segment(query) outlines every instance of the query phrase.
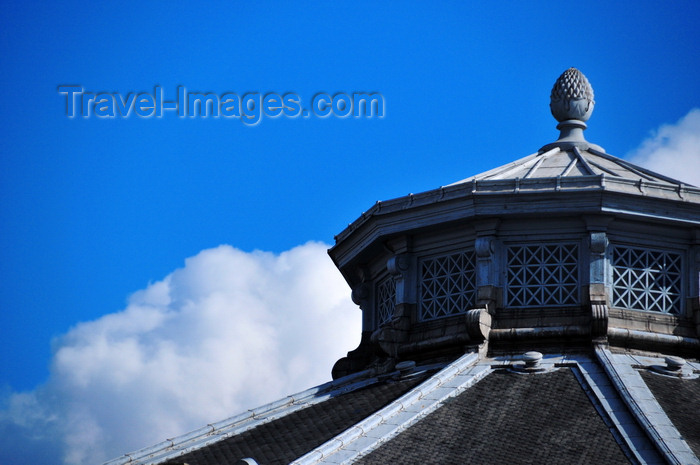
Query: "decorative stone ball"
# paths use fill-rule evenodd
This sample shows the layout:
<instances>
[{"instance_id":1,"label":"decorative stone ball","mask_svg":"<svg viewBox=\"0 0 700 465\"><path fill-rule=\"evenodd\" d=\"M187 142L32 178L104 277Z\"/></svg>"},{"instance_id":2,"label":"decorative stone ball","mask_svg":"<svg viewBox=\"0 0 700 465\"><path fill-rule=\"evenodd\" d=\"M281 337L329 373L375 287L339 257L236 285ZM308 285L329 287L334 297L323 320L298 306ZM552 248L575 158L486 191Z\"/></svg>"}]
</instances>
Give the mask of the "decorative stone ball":
<instances>
[{"instance_id":1,"label":"decorative stone ball","mask_svg":"<svg viewBox=\"0 0 700 465\"><path fill-rule=\"evenodd\" d=\"M527 367L534 367L538 365L543 357L542 353L535 351L530 351L523 354L522 359L524 360Z\"/></svg>"},{"instance_id":2,"label":"decorative stone ball","mask_svg":"<svg viewBox=\"0 0 700 465\"><path fill-rule=\"evenodd\" d=\"M557 79L551 92L550 101L550 106L551 112L557 121L575 120L586 121L590 118L595 104L593 90L587 78L577 68L569 68Z\"/></svg>"},{"instance_id":3,"label":"decorative stone ball","mask_svg":"<svg viewBox=\"0 0 700 465\"><path fill-rule=\"evenodd\" d=\"M668 356L664 358L667 365L667 369L673 371L678 371L682 369L686 362L683 358L675 356Z\"/></svg>"}]
</instances>

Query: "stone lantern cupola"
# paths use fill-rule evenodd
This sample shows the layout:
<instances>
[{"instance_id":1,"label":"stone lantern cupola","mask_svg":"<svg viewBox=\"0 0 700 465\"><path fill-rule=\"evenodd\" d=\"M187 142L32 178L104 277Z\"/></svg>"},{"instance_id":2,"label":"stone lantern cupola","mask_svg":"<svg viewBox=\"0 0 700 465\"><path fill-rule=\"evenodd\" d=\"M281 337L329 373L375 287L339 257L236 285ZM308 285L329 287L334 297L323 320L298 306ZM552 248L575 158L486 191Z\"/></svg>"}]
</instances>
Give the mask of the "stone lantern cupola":
<instances>
[{"instance_id":1,"label":"stone lantern cupola","mask_svg":"<svg viewBox=\"0 0 700 465\"><path fill-rule=\"evenodd\" d=\"M608 154L599 146L586 141L583 134L594 107L593 89L584 75L572 67L559 76L551 92L551 112L558 122L559 138L533 154L497 168L430 191L378 202L340 233L329 253L352 289L352 297L363 313L363 337L359 347L337 362L332 373L336 378L371 366L393 368L397 362L447 359L465 351L495 354L527 350L590 350L592 344L694 356L700 354L700 311L698 285L700 266L700 190Z\"/></svg>"}]
</instances>

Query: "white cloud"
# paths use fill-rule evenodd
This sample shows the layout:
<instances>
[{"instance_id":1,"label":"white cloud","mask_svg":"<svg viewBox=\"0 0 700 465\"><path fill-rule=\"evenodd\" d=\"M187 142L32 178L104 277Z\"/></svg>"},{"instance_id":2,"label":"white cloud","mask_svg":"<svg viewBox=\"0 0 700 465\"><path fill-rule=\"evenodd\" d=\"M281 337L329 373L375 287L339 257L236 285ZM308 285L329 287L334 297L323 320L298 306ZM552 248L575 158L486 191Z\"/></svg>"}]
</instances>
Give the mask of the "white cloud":
<instances>
[{"instance_id":1,"label":"white cloud","mask_svg":"<svg viewBox=\"0 0 700 465\"><path fill-rule=\"evenodd\" d=\"M330 379L332 364L359 343L361 313L349 299L349 290L320 243L308 243L277 255L258 251L246 253L226 245L202 251L164 279L132 295L126 309L77 326L57 341L50 380L35 392L10 394L0 417L0 431L11 425L14 432L21 430L25 441L61 437L65 464L94 464L188 431Z\"/></svg>"},{"instance_id":2,"label":"white cloud","mask_svg":"<svg viewBox=\"0 0 700 465\"><path fill-rule=\"evenodd\" d=\"M695 186L700 186L700 108L694 108L689 113L674 124L663 125L657 130L635 150L626 157L633 163L640 165L657 172Z\"/></svg>"}]
</instances>

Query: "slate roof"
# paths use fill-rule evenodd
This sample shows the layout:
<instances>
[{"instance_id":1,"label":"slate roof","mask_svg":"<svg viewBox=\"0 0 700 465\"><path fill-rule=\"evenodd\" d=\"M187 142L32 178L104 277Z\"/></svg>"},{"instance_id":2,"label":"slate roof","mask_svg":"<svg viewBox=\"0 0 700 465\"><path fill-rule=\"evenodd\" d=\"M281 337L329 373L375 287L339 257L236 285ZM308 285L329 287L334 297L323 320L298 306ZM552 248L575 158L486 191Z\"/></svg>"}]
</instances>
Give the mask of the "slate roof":
<instances>
[{"instance_id":1,"label":"slate roof","mask_svg":"<svg viewBox=\"0 0 700 465\"><path fill-rule=\"evenodd\" d=\"M239 459L246 457L254 457L258 462L273 465L287 464L296 458L324 443L387 404L417 384L420 378L403 380L388 380L332 397L325 401L294 412L275 420L213 444L208 447L194 450L177 458L166 461L165 465L180 465L184 463L195 465L234 463Z\"/></svg>"},{"instance_id":2,"label":"slate roof","mask_svg":"<svg viewBox=\"0 0 700 465\"><path fill-rule=\"evenodd\" d=\"M670 378L649 369L664 363L662 358L613 353L601 346L592 354L547 354L535 372L526 370L520 357L485 357L471 352L435 372L435 365L415 368L403 373L395 371L378 378L367 371L316 389L314 394L300 404L281 401L245 421L227 421L239 425L227 434L191 434L172 440L170 445L157 451L146 449L107 463L111 464L217 465L243 463L239 460L252 457L260 465L290 463L296 464L473 463L488 464L583 463L699 464L697 411L676 400L680 398L699 404L700 363L690 361L684 369L690 379Z\"/></svg>"},{"instance_id":3,"label":"slate roof","mask_svg":"<svg viewBox=\"0 0 700 465\"><path fill-rule=\"evenodd\" d=\"M238 459L249 456L257 456L269 464L286 463L331 438L375 411L424 380L433 367L428 367L401 379L397 379L398 371L377 377L370 371L364 371L318 386L199 429L192 432L128 454L106 463L110 465L137 464L216 464L235 463Z\"/></svg>"},{"instance_id":4,"label":"slate roof","mask_svg":"<svg viewBox=\"0 0 700 465\"><path fill-rule=\"evenodd\" d=\"M505 370L495 371L472 388L449 400L439 409L360 460L357 464L419 463L484 463L529 464L559 463L574 464L602 463L609 464L629 464L628 459L572 372L570 368L562 368L556 371L535 375L524 375Z\"/></svg>"},{"instance_id":5,"label":"slate roof","mask_svg":"<svg viewBox=\"0 0 700 465\"><path fill-rule=\"evenodd\" d=\"M656 375L649 372L642 372L641 375L647 385L678 431L689 445L696 456L700 457L700 378L690 379Z\"/></svg>"}]
</instances>

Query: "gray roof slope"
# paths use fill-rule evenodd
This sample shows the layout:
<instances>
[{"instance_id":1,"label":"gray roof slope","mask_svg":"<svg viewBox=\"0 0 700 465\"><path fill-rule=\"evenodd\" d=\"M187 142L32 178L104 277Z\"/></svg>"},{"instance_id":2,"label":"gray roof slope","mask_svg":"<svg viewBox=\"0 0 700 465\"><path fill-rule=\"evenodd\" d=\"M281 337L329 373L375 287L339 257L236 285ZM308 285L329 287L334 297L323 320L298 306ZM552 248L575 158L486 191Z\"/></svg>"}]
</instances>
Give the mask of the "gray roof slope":
<instances>
[{"instance_id":1,"label":"gray roof slope","mask_svg":"<svg viewBox=\"0 0 700 465\"><path fill-rule=\"evenodd\" d=\"M404 429L409 428L419 419L440 407L445 400L455 396L467 389L491 372L490 366L478 364L479 358L476 353L467 353L422 383L393 402L326 443L311 451L293 462L294 465L309 465L321 463L351 463L359 456L375 448L380 444L391 439Z\"/></svg>"},{"instance_id":2,"label":"gray roof slope","mask_svg":"<svg viewBox=\"0 0 700 465\"><path fill-rule=\"evenodd\" d=\"M368 458L366 463L392 463L394 455L401 458L400 463L415 463L421 461L432 463L471 463L460 456L470 457L468 449L481 446L476 443L460 449L462 443L476 437L509 453L527 450L527 432L532 424L532 415L512 415L511 408L522 412L533 407L539 416L565 430L571 426L561 414L561 408L569 408L570 396L579 402L580 422L596 431L607 450L604 462L609 459L621 463L666 464L659 454L647 431L639 425L611 381L600 362L585 355L548 355L541 361L541 370L559 369L574 375L578 383L556 380L552 383L554 403L545 394L543 402L536 402L538 396L520 395L519 390L537 393L548 390L537 384L552 379L541 378L542 374L528 374L497 383L503 391L492 395L493 387L486 383L485 398L473 400L471 392L478 397L483 383L491 379L495 370L518 369L523 365L520 357L479 358L476 354L467 354L386 407L335 438L292 463L298 465L354 463L380 449L386 455L376 459ZM463 431L454 431L446 436L441 436L444 425L434 425L426 430L437 437L428 437L421 433L412 436L408 442L422 446L408 456L402 435L409 434L427 418L431 418L436 410ZM570 464L566 445L541 442L551 460ZM468 404L479 413L471 424L462 423L466 414L450 399L458 396L472 400ZM506 447L502 443L497 422L486 420L485 412L489 412L500 421L513 420L508 426L511 442ZM499 456L473 458L473 463L510 463L512 457L505 459ZM617 455L615 446L623 450L624 462L612 457ZM508 393L509 386L513 381L519 383L513 393ZM426 448L430 455L424 454Z\"/></svg>"},{"instance_id":3,"label":"gray roof slope","mask_svg":"<svg viewBox=\"0 0 700 465\"><path fill-rule=\"evenodd\" d=\"M626 464L630 462L597 412L570 369L563 368L556 371L533 375L524 375L502 370L497 370L457 397L449 400L439 409L356 463L361 464L376 464L399 463L408 464L437 463L580 464L598 463L613 464Z\"/></svg>"},{"instance_id":4,"label":"gray roof slope","mask_svg":"<svg viewBox=\"0 0 700 465\"><path fill-rule=\"evenodd\" d=\"M232 438L303 410L357 391L369 396L377 388L378 399L383 399L387 402L426 377L429 371L438 368L429 366L411 373L411 379L390 388L384 387L394 385L399 373L398 371L374 377L374 371L368 370L352 374L289 396L218 422L209 424L194 431L130 453L106 462L105 465L150 465L161 464L181 457L194 451L206 450L211 447L216 448L219 442ZM356 412L367 414L366 404ZM311 411L317 414L323 411L324 407ZM204 463L219 464L215 460ZM342 399L354 399L352 397Z\"/></svg>"},{"instance_id":5,"label":"gray roof slope","mask_svg":"<svg viewBox=\"0 0 700 465\"><path fill-rule=\"evenodd\" d=\"M538 152L510 163L459 181L451 185L489 180L522 179L591 176L599 176L603 175L615 178L636 181L641 179L647 182L676 186L687 185L679 181L638 166L591 147L582 150L575 146L568 148L554 147L545 152Z\"/></svg>"},{"instance_id":6,"label":"gray roof slope","mask_svg":"<svg viewBox=\"0 0 700 465\"><path fill-rule=\"evenodd\" d=\"M676 428L688 444L696 456L700 457L700 378L692 379L683 379L646 372L641 372L642 377L649 388Z\"/></svg>"}]
</instances>

